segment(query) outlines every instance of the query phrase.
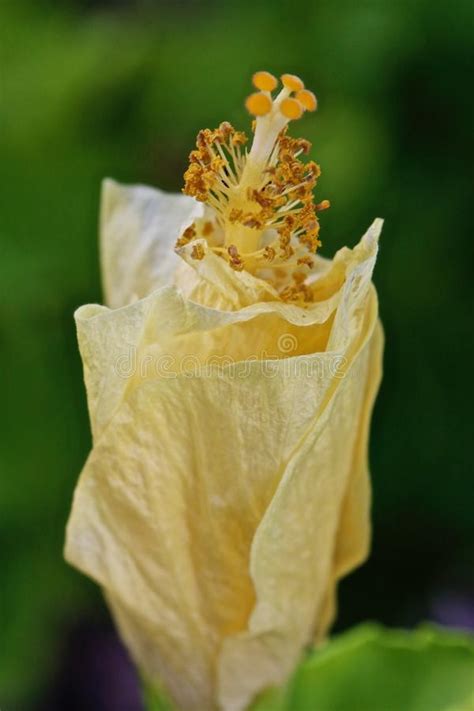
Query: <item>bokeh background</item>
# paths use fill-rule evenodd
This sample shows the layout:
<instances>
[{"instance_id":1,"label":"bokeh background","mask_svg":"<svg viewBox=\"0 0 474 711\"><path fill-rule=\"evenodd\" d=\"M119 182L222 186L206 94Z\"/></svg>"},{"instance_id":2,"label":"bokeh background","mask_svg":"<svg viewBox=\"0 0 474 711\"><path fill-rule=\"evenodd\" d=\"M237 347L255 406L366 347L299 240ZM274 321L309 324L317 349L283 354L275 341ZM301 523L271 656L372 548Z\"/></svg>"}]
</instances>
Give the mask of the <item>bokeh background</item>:
<instances>
[{"instance_id":1,"label":"bokeh background","mask_svg":"<svg viewBox=\"0 0 474 711\"><path fill-rule=\"evenodd\" d=\"M99 589L62 562L64 529L74 485L91 443L72 315L78 305L101 300L97 247L97 219L100 183L103 175L179 191L188 153L199 128L216 126L223 118L248 129L243 101L250 89L250 75L259 68L300 74L320 98L320 111L293 128L313 141L313 155L323 167L318 196L331 199L333 208L322 215L323 254L330 256L343 244L353 245L376 215L386 219L376 276L387 340L384 381L375 412L371 450L374 491L374 548L370 561L341 585L338 630L370 617L389 625L412 626L425 619L466 627L474 625L474 532L472 460L473 267L471 134L474 9L471 0L304 0L169 1L3 0L0 6L1 47L0 334L1 361L0 538L0 706L6 711L138 711L140 706L133 673L112 629Z\"/></svg>"}]
</instances>

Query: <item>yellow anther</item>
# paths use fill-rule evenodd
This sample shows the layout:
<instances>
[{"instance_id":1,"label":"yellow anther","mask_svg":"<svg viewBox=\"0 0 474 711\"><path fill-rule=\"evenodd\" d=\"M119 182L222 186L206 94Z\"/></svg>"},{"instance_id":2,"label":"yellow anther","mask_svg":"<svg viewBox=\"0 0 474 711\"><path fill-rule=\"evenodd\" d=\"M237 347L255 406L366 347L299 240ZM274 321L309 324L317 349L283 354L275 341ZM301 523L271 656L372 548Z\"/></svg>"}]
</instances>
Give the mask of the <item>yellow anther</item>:
<instances>
[{"instance_id":1,"label":"yellow anther","mask_svg":"<svg viewBox=\"0 0 474 711\"><path fill-rule=\"evenodd\" d=\"M261 91L267 91L271 92L275 90L278 85L278 79L270 73L266 71L259 71L254 74L252 78L252 82L255 87Z\"/></svg>"},{"instance_id":2,"label":"yellow anther","mask_svg":"<svg viewBox=\"0 0 474 711\"><path fill-rule=\"evenodd\" d=\"M304 111L304 107L300 102L293 98L286 98L281 102L280 106L280 110L283 115L287 118L291 120L299 119L302 115Z\"/></svg>"},{"instance_id":3,"label":"yellow anther","mask_svg":"<svg viewBox=\"0 0 474 711\"><path fill-rule=\"evenodd\" d=\"M193 246L191 253L191 258L196 260L200 260L204 259L205 255L205 252L203 247L201 244L197 244Z\"/></svg>"},{"instance_id":4,"label":"yellow anther","mask_svg":"<svg viewBox=\"0 0 474 711\"><path fill-rule=\"evenodd\" d=\"M289 89L288 90L296 92L304 89L304 83L298 76L289 74L284 74L281 76L281 80L285 88Z\"/></svg>"},{"instance_id":5,"label":"yellow anther","mask_svg":"<svg viewBox=\"0 0 474 711\"><path fill-rule=\"evenodd\" d=\"M256 92L247 97L245 104L248 111L251 115L257 116L261 116L265 115L271 111L272 105L272 101L270 97L265 94L261 92Z\"/></svg>"},{"instance_id":6,"label":"yellow anther","mask_svg":"<svg viewBox=\"0 0 474 711\"><path fill-rule=\"evenodd\" d=\"M311 111L315 111L317 108L317 99L314 93L306 89L302 89L296 93L295 98L303 105L306 110Z\"/></svg>"},{"instance_id":7,"label":"yellow anther","mask_svg":"<svg viewBox=\"0 0 474 711\"><path fill-rule=\"evenodd\" d=\"M322 201L316 205L315 206L316 211L322 211L328 209L331 205L330 201L326 199Z\"/></svg>"},{"instance_id":8,"label":"yellow anther","mask_svg":"<svg viewBox=\"0 0 474 711\"><path fill-rule=\"evenodd\" d=\"M213 233L214 229L212 222L208 221L206 221L203 226L202 231L203 236L206 237L210 236Z\"/></svg>"}]
</instances>

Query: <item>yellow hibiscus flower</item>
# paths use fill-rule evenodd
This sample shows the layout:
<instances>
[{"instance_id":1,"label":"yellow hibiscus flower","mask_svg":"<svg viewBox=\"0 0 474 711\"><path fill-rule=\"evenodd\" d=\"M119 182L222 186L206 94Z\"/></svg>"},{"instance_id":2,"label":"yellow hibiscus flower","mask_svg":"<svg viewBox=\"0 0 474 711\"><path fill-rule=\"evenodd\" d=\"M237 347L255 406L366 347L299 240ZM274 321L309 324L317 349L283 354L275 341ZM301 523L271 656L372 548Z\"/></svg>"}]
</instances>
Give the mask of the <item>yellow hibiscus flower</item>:
<instances>
[{"instance_id":1,"label":"yellow hibiscus flower","mask_svg":"<svg viewBox=\"0 0 474 711\"><path fill-rule=\"evenodd\" d=\"M382 221L377 219L354 249L342 248L331 261L319 257L319 213L329 202L314 203L313 192L319 173L317 164L300 160L311 145L287 135L287 123L316 108L316 98L294 75L283 75L281 92L273 97L279 81L267 72L258 72L253 79L256 91L245 102L254 119L252 145L228 123L200 132L185 175L184 195L172 195L144 186L125 187L109 180L104 182L101 218L101 256L107 306L86 305L76 311L94 445L78 482L68 527L65 553L68 561L100 583L121 634L136 664L150 683L162 686L183 711L242 711L262 689L285 682L307 646L322 641L334 618L336 581L367 557L370 536L367 452L370 415L381 375L382 338L375 289L371 282Z\"/></svg>"}]
</instances>

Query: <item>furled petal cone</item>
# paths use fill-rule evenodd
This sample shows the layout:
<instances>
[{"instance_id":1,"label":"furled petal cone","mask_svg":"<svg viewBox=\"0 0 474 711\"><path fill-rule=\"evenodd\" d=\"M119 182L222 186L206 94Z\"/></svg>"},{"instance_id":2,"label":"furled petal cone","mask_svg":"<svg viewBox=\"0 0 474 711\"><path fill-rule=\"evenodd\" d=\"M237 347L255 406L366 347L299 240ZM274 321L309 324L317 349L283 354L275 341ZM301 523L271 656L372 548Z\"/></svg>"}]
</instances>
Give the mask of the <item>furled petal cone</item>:
<instances>
[{"instance_id":1,"label":"furled petal cone","mask_svg":"<svg viewBox=\"0 0 474 711\"><path fill-rule=\"evenodd\" d=\"M377 221L354 250L341 250L321 277L321 300L306 310L272 301L227 311L189 301L174 288L165 287L123 308L82 307L76 317L95 443L77 488L67 533L66 554L69 561L97 580L104 590L123 637L136 662L149 680L163 686L183 711L242 711L260 689L286 681L305 645L324 636L334 608L334 589L338 578L365 557L369 543L367 457L367 436L370 413L380 376L381 339L375 291L370 282L381 223ZM213 368L210 358L228 355L242 365ZM290 334L296 345L289 354L274 347Z\"/></svg>"}]
</instances>

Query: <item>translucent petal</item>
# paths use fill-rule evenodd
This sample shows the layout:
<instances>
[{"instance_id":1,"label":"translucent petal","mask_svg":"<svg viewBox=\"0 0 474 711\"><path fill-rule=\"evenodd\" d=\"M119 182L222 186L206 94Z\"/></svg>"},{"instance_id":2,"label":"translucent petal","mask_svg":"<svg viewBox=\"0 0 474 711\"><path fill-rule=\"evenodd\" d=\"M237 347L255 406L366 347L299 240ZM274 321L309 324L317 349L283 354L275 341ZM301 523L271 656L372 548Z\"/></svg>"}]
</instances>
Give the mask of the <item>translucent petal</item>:
<instances>
[{"instance_id":1,"label":"translucent petal","mask_svg":"<svg viewBox=\"0 0 474 711\"><path fill-rule=\"evenodd\" d=\"M110 179L103 181L101 206L100 233L102 271L106 303L113 308L121 307L147 295L159 287L170 283L179 261L174 251L174 245L184 229L203 213L204 207L188 196L169 193L141 185L131 186L121 185Z\"/></svg>"}]
</instances>

